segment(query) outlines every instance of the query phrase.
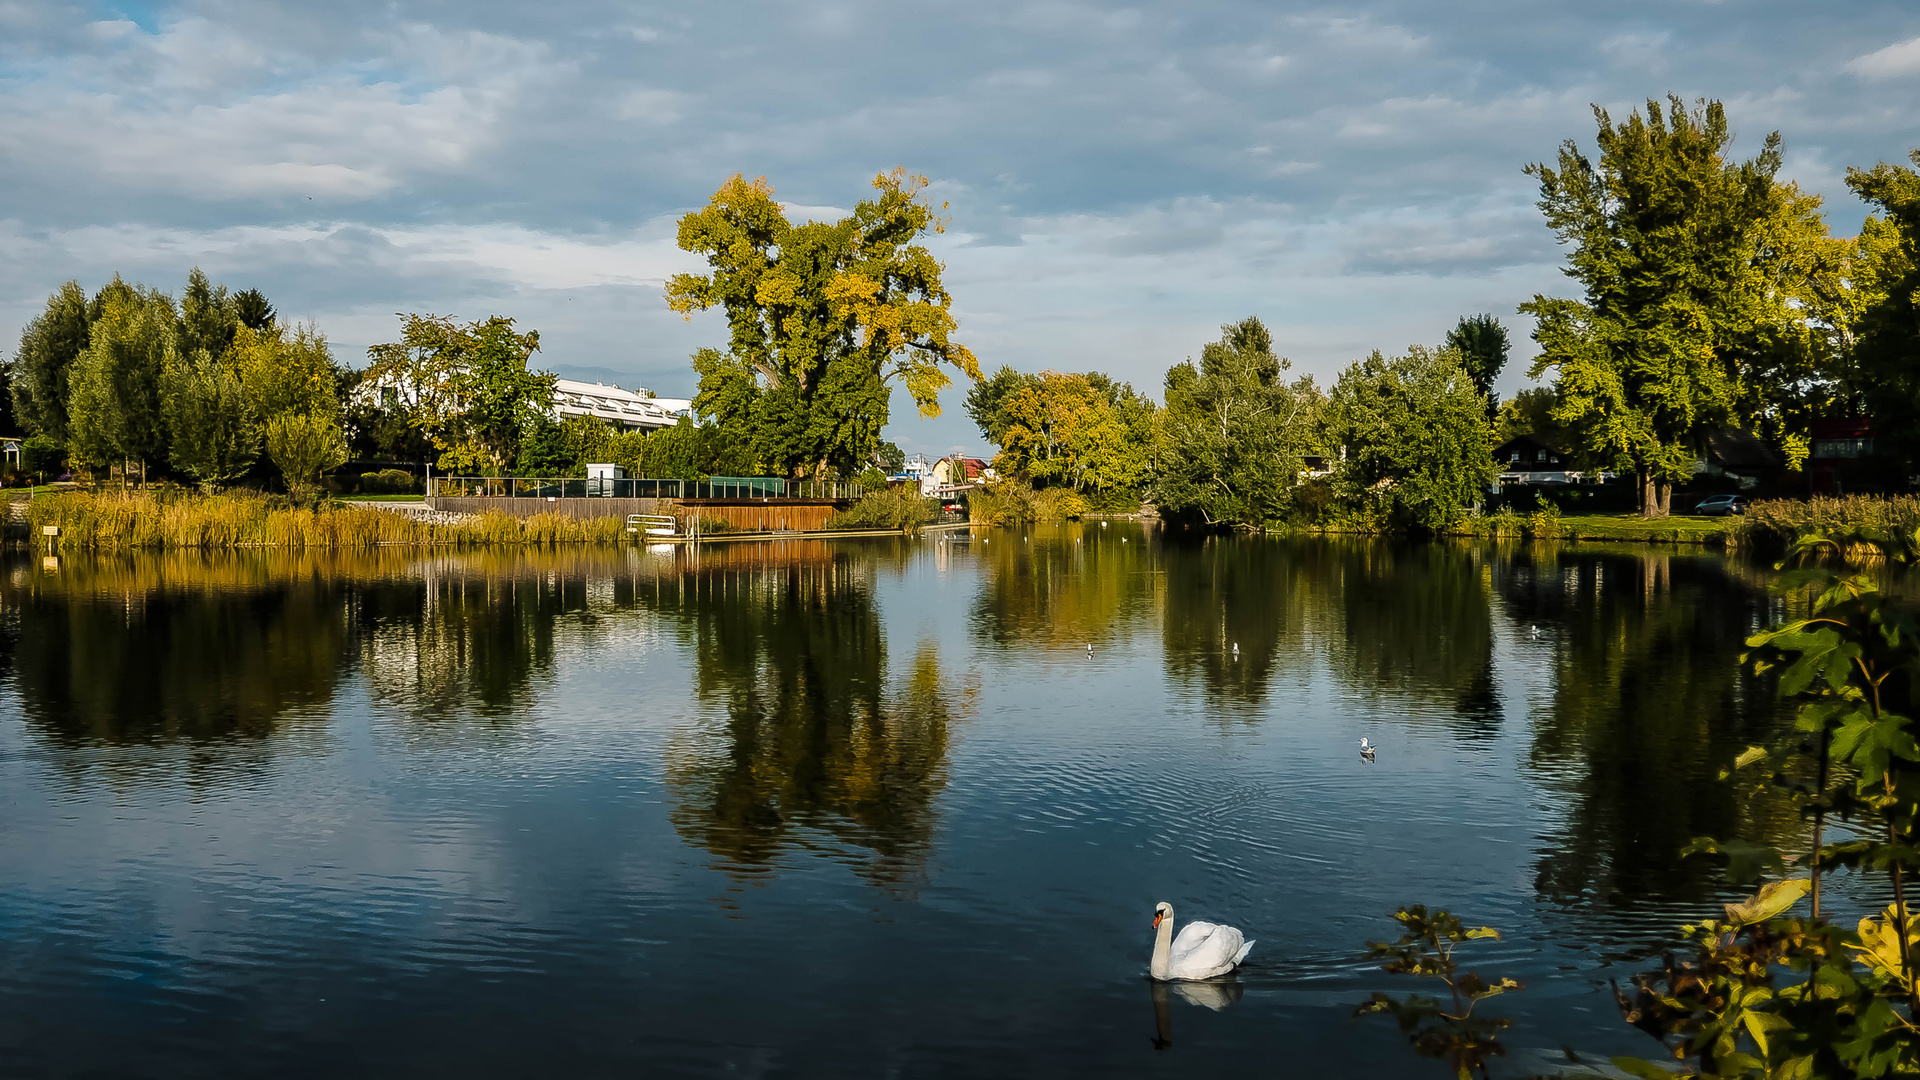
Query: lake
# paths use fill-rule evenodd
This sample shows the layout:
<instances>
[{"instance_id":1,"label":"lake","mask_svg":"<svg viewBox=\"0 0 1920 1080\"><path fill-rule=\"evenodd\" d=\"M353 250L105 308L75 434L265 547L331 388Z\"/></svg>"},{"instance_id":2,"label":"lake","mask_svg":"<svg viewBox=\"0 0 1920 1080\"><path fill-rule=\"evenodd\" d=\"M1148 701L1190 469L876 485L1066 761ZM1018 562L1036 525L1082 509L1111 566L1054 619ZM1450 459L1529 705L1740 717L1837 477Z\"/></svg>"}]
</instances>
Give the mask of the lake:
<instances>
[{"instance_id":1,"label":"lake","mask_svg":"<svg viewBox=\"0 0 1920 1080\"><path fill-rule=\"evenodd\" d=\"M1715 781L1715 771L1784 716L1769 688L1736 666L1743 637L1785 615L1764 571L1701 549L1182 537L1123 523L1023 532L626 550L8 557L0 573L0 1058L10 1076L1186 1076L1206 1071L1358 1077L1448 1075L1407 1048L1388 1019L1349 1019L1371 990L1424 990L1366 961L1403 902L1446 906L1506 937L1462 948L1469 967L1529 984L1483 1007L1515 1018L1504 1076L1660 1047L1619 1020L1608 987L1730 896L1712 867L1674 857L1691 836L1789 836L1791 811ZM1153 906L1166 899L1178 916L1232 923L1258 942L1236 978L1212 990L1156 989L1146 977Z\"/></svg>"}]
</instances>

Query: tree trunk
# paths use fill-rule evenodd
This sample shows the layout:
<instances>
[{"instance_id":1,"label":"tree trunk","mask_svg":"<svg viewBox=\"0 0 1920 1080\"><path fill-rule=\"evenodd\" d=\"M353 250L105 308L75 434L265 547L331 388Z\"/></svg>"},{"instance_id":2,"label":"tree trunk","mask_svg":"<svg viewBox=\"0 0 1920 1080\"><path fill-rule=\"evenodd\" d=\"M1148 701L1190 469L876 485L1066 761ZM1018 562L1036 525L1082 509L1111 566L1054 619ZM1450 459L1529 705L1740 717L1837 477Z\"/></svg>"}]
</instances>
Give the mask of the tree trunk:
<instances>
[{"instance_id":1,"label":"tree trunk","mask_svg":"<svg viewBox=\"0 0 1920 1080\"><path fill-rule=\"evenodd\" d=\"M1636 477L1638 489L1640 517L1651 518L1657 516L1658 504L1654 486L1655 482L1651 470L1648 466L1643 465L1636 467Z\"/></svg>"},{"instance_id":2,"label":"tree trunk","mask_svg":"<svg viewBox=\"0 0 1920 1080\"><path fill-rule=\"evenodd\" d=\"M1659 507L1658 516L1663 518L1669 516L1671 511L1672 482L1664 479L1658 482L1659 500Z\"/></svg>"}]
</instances>

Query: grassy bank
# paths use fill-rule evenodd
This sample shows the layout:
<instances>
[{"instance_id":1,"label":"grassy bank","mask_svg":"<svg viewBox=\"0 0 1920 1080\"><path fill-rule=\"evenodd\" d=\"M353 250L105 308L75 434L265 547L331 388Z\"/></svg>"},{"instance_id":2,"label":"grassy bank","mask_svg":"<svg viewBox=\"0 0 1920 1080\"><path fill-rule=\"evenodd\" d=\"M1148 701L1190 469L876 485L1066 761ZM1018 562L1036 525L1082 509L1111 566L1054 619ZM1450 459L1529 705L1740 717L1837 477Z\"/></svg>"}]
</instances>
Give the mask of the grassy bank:
<instances>
[{"instance_id":1,"label":"grassy bank","mask_svg":"<svg viewBox=\"0 0 1920 1080\"><path fill-rule=\"evenodd\" d=\"M425 522L373 507L330 504L300 508L277 498L245 493L214 495L109 491L55 494L34 499L28 506L29 538L38 545L45 526L59 527L58 546L65 549L196 548L273 547L299 549L369 548L384 545L547 545L581 543L614 544L628 539L619 518L578 519L545 514L522 519L493 511L453 525Z\"/></svg>"},{"instance_id":2,"label":"grassy bank","mask_svg":"<svg viewBox=\"0 0 1920 1080\"><path fill-rule=\"evenodd\" d=\"M1726 517L1709 517L1676 515L1658 519L1644 519L1635 514L1619 515L1582 515L1562 517L1559 521L1563 537L1568 539L1589 540L1653 541L1695 543L1724 543L1730 531L1730 519Z\"/></svg>"}]
</instances>

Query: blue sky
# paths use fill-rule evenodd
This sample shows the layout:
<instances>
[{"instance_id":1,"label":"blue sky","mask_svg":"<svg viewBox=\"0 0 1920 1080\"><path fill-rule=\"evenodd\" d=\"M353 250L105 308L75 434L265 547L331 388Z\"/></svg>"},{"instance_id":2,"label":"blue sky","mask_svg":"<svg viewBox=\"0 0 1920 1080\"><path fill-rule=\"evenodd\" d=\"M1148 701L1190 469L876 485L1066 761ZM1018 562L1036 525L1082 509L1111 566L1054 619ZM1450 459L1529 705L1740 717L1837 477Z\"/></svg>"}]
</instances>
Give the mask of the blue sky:
<instances>
[{"instance_id":1,"label":"blue sky","mask_svg":"<svg viewBox=\"0 0 1920 1080\"><path fill-rule=\"evenodd\" d=\"M71 276L94 289L114 272L176 290L192 264L237 287L260 286L289 316L316 321L350 363L395 332L397 311L511 315L543 335L543 363L564 373L598 367L672 396L692 393L689 352L725 338L717 314L682 321L660 299L663 277L698 265L673 245L673 223L734 172L767 176L795 216L834 216L865 195L872 174L901 165L931 177L953 225L936 240L966 340L989 368L1107 370L1157 394L1163 372L1243 315L1261 314L1296 367L1325 381L1365 352L1437 340L1461 313L1492 311L1508 321L1521 359L1532 351L1516 304L1567 287L1523 169L1571 137L1591 145L1593 103L1622 114L1651 95L1724 100L1744 154L1780 129L1790 178L1826 196L1833 229L1851 235L1863 212L1841 183L1847 165L1902 160L1920 141L1920 7L1907 3L1430 3L848 3L671 5L588 3L64 4L54 0L0 0L0 333L10 342L52 289ZM982 448L953 390L941 420L919 421L899 394L889 434L911 452Z\"/></svg>"}]
</instances>

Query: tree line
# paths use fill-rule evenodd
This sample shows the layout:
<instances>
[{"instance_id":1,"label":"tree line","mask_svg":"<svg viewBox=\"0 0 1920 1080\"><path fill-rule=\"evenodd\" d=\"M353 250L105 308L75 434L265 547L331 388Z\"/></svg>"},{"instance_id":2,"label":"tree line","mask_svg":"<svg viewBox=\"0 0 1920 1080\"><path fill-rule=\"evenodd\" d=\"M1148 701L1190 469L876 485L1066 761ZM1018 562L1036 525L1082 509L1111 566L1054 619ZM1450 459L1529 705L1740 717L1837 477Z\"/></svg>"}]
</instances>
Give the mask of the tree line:
<instances>
[{"instance_id":1,"label":"tree line","mask_svg":"<svg viewBox=\"0 0 1920 1080\"><path fill-rule=\"evenodd\" d=\"M1223 327L1223 338L1167 372L1161 408L1099 373L1024 375L1006 368L976 386L967 403L1002 471L1036 486L1072 485L1099 503L1155 498L1163 511L1209 523L1255 528L1294 524L1442 527L1480 499L1497 470L1489 451L1512 434L1552 431L1571 444L1574 466L1633 478L1643 515L1667 515L1674 485L1690 477L1712 431L1745 428L1770 443L1790 471L1809 457L1811 424L1821 418L1870 417L1879 452L1906 476L1920 457L1920 172L1890 164L1848 171L1847 186L1876 209L1855 238L1833 237L1820 213L1821 200L1778 178L1782 142L1775 132L1749 160L1730 159L1731 129L1718 101L1689 108L1676 97L1617 122L1596 107L1598 158L1569 140L1553 164L1531 164L1547 225L1569 252L1564 272L1580 289L1579 297L1535 296L1516 309L1533 317L1540 351L1528 374L1551 381L1498 404L1491 387L1508 354L1506 331L1491 314L1463 318L1438 348L1415 346L1396 358L1377 353L1348 367L1327 392L1290 370L1258 318Z\"/></svg>"}]
</instances>

